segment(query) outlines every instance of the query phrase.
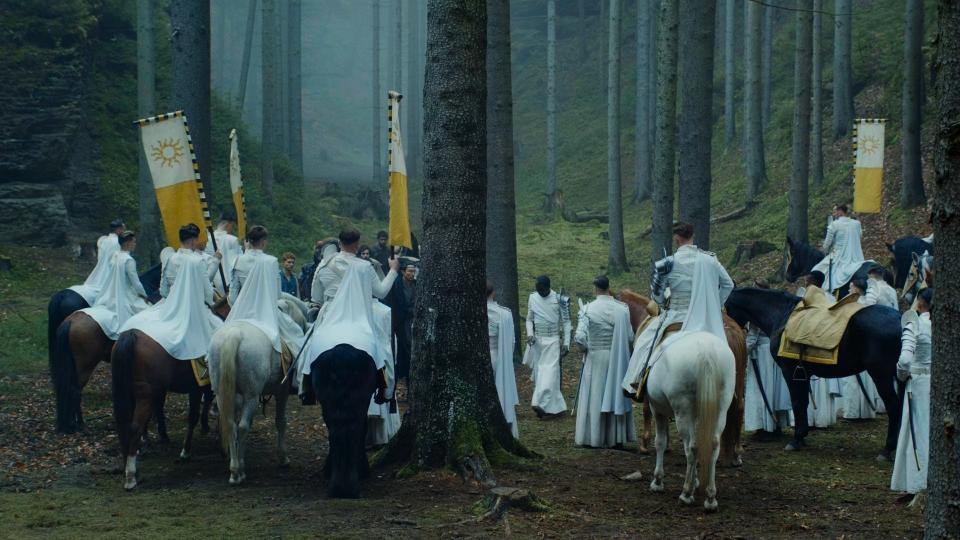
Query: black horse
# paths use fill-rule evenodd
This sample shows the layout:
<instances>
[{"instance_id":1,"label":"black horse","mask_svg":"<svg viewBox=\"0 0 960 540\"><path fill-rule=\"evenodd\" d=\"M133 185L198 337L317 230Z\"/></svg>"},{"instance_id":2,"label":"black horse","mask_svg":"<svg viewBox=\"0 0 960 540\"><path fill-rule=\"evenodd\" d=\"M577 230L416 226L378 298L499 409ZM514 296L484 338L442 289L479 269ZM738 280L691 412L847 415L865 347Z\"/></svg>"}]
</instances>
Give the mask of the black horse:
<instances>
[{"instance_id":1,"label":"black horse","mask_svg":"<svg viewBox=\"0 0 960 540\"><path fill-rule=\"evenodd\" d=\"M878 459L890 459L896 447L901 421L901 403L895 387L896 364L899 358L901 329L899 312L886 306L874 305L860 310L851 318L839 344L839 357L836 366L804 362L775 356L789 388L795 420L794 438L785 449L792 450L805 446L804 438L809 432L807 411L810 388L808 376L813 375L823 378L840 378L867 371L874 382L888 414L888 427L885 445ZM756 288L740 288L733 291L725 303L727 313L741 325L749 322L771 337L771 352L778 352L783 330L790 314L801 298L783 292Z\"/></svg>"},{"instance_id":2,"label":"black horse","mask_svg":"<svg viewBox=\"0 0 960 540\"><path fill-rule=\"evenodd\" d=\"M311 365L311 381L328 430L329 442L329 452L323 470L328 479L328 496L336 498L358 498L360 494L360 480L369 477L369 467L365 452L367 413L371 398L378 387L377 367L370 355L349 345L341 344L319 355Z\"/></svg>"},{"instance_id":3,"label":"black horse","mask_svg":"<svg viewBox=\"0 0 960 540\"><path fill-rule=\"evenodd\" d=\"M894 289L901 290L909 273L910 267L914 259L914 254L920 257L926 250L933 254L933 245L920 238L915 236L908 236L897 239L893 244L887 243L886 245L893 258L891 261L894 269Z\"/></svg>"},{"instance_id":4,"label":"black horse","mask_svg":"<svg viewBox=\"0 0 960 540\"><path fill-rule=\"evenodd\" d=\"M825 256L823 252L803 242L793 240L787 236L788 259L785 274L787 281L792 282L810 273L813 269ZM873 268L883 266L873 261L865 261L850 280L838 288L833 288L839 291L840 299L848 294L850 281L867 279L867 273ZM893 285L893 274L884 267L884 280Z\"/></svg>"}]
</instances>

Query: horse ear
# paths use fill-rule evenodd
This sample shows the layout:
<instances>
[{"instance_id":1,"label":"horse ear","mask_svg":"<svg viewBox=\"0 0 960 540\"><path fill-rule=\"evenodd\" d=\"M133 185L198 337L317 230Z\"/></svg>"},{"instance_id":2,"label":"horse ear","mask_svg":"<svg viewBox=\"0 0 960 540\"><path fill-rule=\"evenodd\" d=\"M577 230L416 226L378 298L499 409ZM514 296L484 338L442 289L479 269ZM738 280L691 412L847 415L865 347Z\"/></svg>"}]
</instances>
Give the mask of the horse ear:
<instances>
[{"instance_id":1,"label":"horse ear","mask_svg":"<svg viewBox=\"0 0 960 540\"><path fill-rule=\"evenodd\" d=\"M894 245L890 243L885 243L888 250L892 253L894 253Z\"/></svg>"}]
</instances>

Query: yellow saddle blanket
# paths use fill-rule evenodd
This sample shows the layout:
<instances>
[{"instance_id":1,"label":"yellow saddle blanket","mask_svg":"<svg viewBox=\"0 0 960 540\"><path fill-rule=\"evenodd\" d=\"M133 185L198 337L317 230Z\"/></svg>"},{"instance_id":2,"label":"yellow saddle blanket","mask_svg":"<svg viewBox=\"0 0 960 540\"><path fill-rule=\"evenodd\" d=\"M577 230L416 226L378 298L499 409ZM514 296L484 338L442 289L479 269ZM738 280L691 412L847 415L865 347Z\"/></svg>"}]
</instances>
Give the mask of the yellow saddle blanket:
<instances>
[{"instance_id":1,"label":"yellow saddle blanket","mask_svg":"<svg viewBox=\"0 0 960 540\"><path fill-rule=\"evenodd\" d=\"M211 385L210 377L209 366L205 357L190 360L194 376L198 385L202 387Z\"/></svg>"},{"instance_id":2,"label":"yellow saddle blanket","mask_svg":"<svg viewBox=\"0 0 960 540\"><path fill-rule=\"evenodd\" d=\"M781 357L824 364L837 364L839 343L852 316L865 307L857 302L859 295L851 294L834 303L828 299L822 289L812 286L807 289L803 299L792 312L784 329L778 353Z\"/></svg>"}]
</instances>

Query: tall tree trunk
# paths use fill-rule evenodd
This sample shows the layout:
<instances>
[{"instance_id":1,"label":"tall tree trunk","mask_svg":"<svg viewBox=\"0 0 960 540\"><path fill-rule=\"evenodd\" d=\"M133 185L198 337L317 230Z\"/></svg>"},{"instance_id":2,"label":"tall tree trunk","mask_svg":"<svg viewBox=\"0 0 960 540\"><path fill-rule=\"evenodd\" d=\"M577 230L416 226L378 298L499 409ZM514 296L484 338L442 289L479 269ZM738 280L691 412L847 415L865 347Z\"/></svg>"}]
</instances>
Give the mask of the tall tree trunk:
<instances>
[{"instance_id":1,"label":"tall tree trunk","mask_svg":"<svg viewBox=\"0 0 960 540\"><path fill-rule=\"evenodd\" d=\"M404 135L404 148L407 154L406 162L408 178L412 181L419 181L419 157L421 152L420 133L422 122L422 88L421 65L422 51L420 45L420 15L418 7L419 0L410 0L406 10L408 23L407 62L407 88L404 100L407 104L407 131Z\"/></svg>"},{"instance_id":2,"label":"tall tree trunk","mask_svg":"<svg viewBox=\"0 0 960 540\"><path fill-rule=\"evenodd\" d=\"M794 106L792 154L792 170L789 194L788 236L795 241L808 242L808 183L809 171L811 87L812 53L811 49L812 31L812 19L811 14L812 0L796 0L796 36L794 86Z\"/></svg>"},{"instance_id":3,"label":"tall tree trunk","mask_svg":"<svg viewBox=\"0 0 960 540\"><path fill-rule=\"evenodd\" d=\"M620 79L621 57L620 52L621 14L621 0L609 0L608 82L607 115L607 144L609 235L608 274L617 275L629 270L626 259L623 228L621 174L620 151Z\"/></svg>"},{"instance_id":4,"label":"tall tree trunk","mask_svg":"<svg viewBox=\"0 0 960 540\"><path fill-rule=\"evenodd\" d=\"M765 149L763 137L762 88L761 74L762 70L761 37L761 11L764 7L748 0L747 20L745 26L746 68L745 101L746 145L745 151L747 184L747 197L752 200L757 197L767 182L765 162Z\"/></svg>"},{"instance_id":5,"label":"tall tree trunk","mask_svg":"<svg viewBox=\"0 0 960 540\"><path fill-rule=\"evenodd\" d=\"M394 51L391 56L394 62L394 71L393 75L394 83L391 87L399 92L403 87L403 48L402 44L403 38L403 0L394 0L395 4L394 45Z\"/></svg>"},{"instance_id":6,"label":"tall tree trunk","mask_svg":"<svg viewBox=\"0 0 960 540\"><path fill-rule=\"evenodd\" d=\"M277 24L279 45L277 60L279 64L278 71L279 113L279 152L289 159L291 152L289 127L290 123L289 110L289 54L288 47L289 43L288 28L289 0L278 0L278 20Z\"/></svg>"},{"instance_id":7,"label":"tall tree trunk","mask_svg":"<svg viewBox=\"0 0 960 540\"><path fill-rule=\"evenodd\" d=\"M679 211L680 219L694 225L697 246L708 250L710 246L710 218L712 111L713 79L716 7L715 2L702 2L698 0L681 0L681 11L685 14L684 23L680 28L679 83L681 117L679 125L679 151L684 157L679 163Z\"/></svg>"},{"instance_id":8,"label":"tall tree trunk","mask_svg":"<svg viewBox=\"0 0 960 540\"><path fill-rule=\"evenodd\" d=\"M513 438L505 421L497 397L489 355L485 303L486 139L486 0L429 0L427 57L425 87L425 170L423 214L424 267L431 269L420 280L414 327L414 353L408 418L384 455L384 461L409 460L405 473L432 467L454 467L464 476L489 484L495 481L488 456L507 457L508 453L528 454ZM453 250L439 249L439 246L458 246Z\"/></svg>"},{"instance_id":9,"label":"tall tree trunk","mask_svg":"<svg viewBox=\"0 0 960 540\"><path fill-rule=\"evenodd\" d=\"M852 0L835 0L834 17L833 97L833 131L835 140L849 133L852 127L854 112L852 89L852 65L851 57L852 35Z\"/></svg>"},{"instance_id":10,"label":"tall tree trunk","mask_svg":"<svg viewBox=\"0 0 960 540\"><path fill-rule=\"evenodd\" d=\"M637 3L636 33L636 88L635 105L635 151L634 192L632 200L635 205L650 197L652 168L651 143L652 139L651 135L652 113L650 95L653 91L651 84L651 29L651 20L654 16L653 7L649 1L641 1Z\"/></svg>"},{"instance_id":11,"label":"tall tree trunk","mask_svg":"<svg viewBox=\"0 0 960 540\"><path fill-rule=\"evenodd\" d=\"M736 0L724 0L724 25L724 145L730 147L734 142L736 134L736 125L735 121L736 113L735 97L736 75L735 45L734 41L736 22Z\"/></svg>"},{"instance_id":12,"label":"tall tree trunk","mask_svg":"<svg viewBox=\"0 0 960 540\"><path fill-rule=\"evenodd\" d=\"M960 91L960 4L952 0L939 0L938 5L939 17L934 89L937 108L934 156L936 194L932 199L932 220L936 237L934 252L937 266L936 289L932 318L934 322L929 429L929 455L927 481L929 497L927 501L924 536L929 539L951 538L960 530L960 489L956 480L960 477L960 436L957 426L960 415L960 364L956 360L956 350L960 337L960 313L956 310L960 302L960 216L957 212L960 205Z\"/></svg>"},{"instance_id":13,"label":"tall tree trunk","mask_svg":"<svg viewBox=\"0 0 960 540\"><path fill-rule=\"evenodd\" d=\"M303 181L302 122L302 92L301 59L302 44L301 35L301 0L289 0L288 25L288 101L290 160L295 171Z\"/></svg>"},{"instance_id":14,"label":"tall tree trunk","mask_svg":"<svg viewBox=\"0 0 960 540\"><path fill-rule=\"evenodd\" d=\"M141 119L155 114L155 47L154 24L154 0L137 0L137 84L138 114ZM147 267L153 266L158 260L159 252L163 244L158 216L159 213L152 179L142 146L138 144L139 170L138 181L139 227L137 249L138 261Z\"/></svg>"},{"instance_id":15,"label":"tall tree trunk","mask_svg":"<svg viewBox=\"0 0 960 540\"><path fill-rule=\"evenodd\" d=\"M908 208L924 204L926 200L923 181L921 158L921 132L923 97L922 83L923 55L922 48L924 29L924 9L922 0L906 0L905 56L902 106L903 114L902 166L903 174L901 197L901 207Z\"/></svg>"},{"instance_id":16,"label":"tall tree trunk","mask_svg":"<svg viewBox=\"0 0 960 540\"><path fill-rule=\"evenodd\" d=\"M280 111L280 40L278 0L262 0L262 39L262 138L261 177L265 196L268 204L273 205L273 190L275 177L274 160L279 152L282 141Z\"/></svg>"},{"instance_id":17,"label":"tall tree trunk","mask_svg":"<svg viewBox=\"0 0 960 540\"><path fill-rule=\"evenodd\" d=\"M244 107L249 71L257 9L257 4L258 0L249 0L248 10L246 20L246 28L245 32L243 54L241 62L240 77L237 94L237 101L238 109L242 112Z\"/></svg>"},{"instance_id":18,"label":"tall tree trunk","mask_svg":"<svg viewBox=\"0 0 960 540\"><path fill-rule=\"evenodd\" d=\"M209 0L170 0L171 35L173 76L173 96L178 108L183 109L188 119L190 134L199 166L200 177L204 183L206 203L212 208L214 182L210 175L211 148L210 65L210 9Z\"/></svg>"},{"instance_id":19,"label":"tall tree trunk","mask_svg":"<svg viewBox=\"0 0 960 540\"><path fill-rule=\"evenodd\" d=\"M384 171L382 167L382 141L384 137L382 129L382 112L381 105L383 98L380 85L380 63L381 59L380 50L380 0L373 0L372 7L372 82L371 86L372 92L371 100L372 104L372 179L373 185L380 185L385 179Z\"/></svg>"},{"instance_id":20,"label":"tall tree trunk","mask_svg":"<svg viewBox=\"0 0 960 540\"><path fill-rule=\"evenodd\" d=\"M557 189L556 174L557 122L556 113L556 5L555 0L547 0L547 76L546 107L547 111L546 180L544 211L549 214L554 211L554 197Z\"/></svg>"},{"instance_id":21,"label":"tall tree trunk","mask_svg":"<svg viewBox=\"0 0 960 540\"><path fill-rule=\"evenodd\" d=\"M651 180L651 185L650 190L652 195L652 185L654 181L654 167L655 143L657 135L657 107L658 61L658 51L656 45L658 42L658 33L660 2L662 0L650 0L651 13L650 20L650 41L651 45L649 48L650 53L649 62L649 102L648 109L649 113L650 139L648 147L648 151L650 156Z\"/></svg>"},{"instance_id":22,"label":"tall tree trunk","mask_svg":"<svg viewBox=\"0 0 960 540\"><path fill-rule=\"evenodd\" d=\"M770 116L772 84L771 71L773 40L774 7L764 6L763 11L762 54L762 123L764 130L768 124Z\"/></svg>"},{"instance_id":23,"label":"tall tree trunk","mask_svg":"<svg viewBox=\"0 0 960 540\"><path fill-rule=\"evenodd\" d=\"M600 39L600 53L598 57L597 67L598 71L597 78L600 98L605 99L607 79L607 65L606 61L607 57L607 27L609 0L599 0L600 4L600 13L598 26Z\"/></svg>"},{"instance_id":24,"label":"tall tree trunk","mask_svg":"<svg viewBox=\"0 0 960 540\"><path fill-rule=\"evenodd\" d=\"M579 26L578 33L579 49L581 62L586 61L588 55L587 44L587 38L586 34L587 32L585 10L585 0L578 0L578 18Z\"/></svg>"},{"instance_id":25,"label":"tall tree trunk","mask_svg":"<svg viewBox=\"0 0 960 540\"><path fill-rule=\"evenodd\" d=\"M658 40L657 123L657 136L655 142L655 171L652 195L653 206L652 227L652 256L656 260L662 257L664 250L671 251L674 202L674 176L676 172L675 150L676 134L676 104L678 57L679 0L661 0L658 24Z\"/></svg>"},{"instance_id":26,"label":"tall tree trunk","mask_svg":"<svg viewBox=\"0 0 960 540\"><path fill-rule=\"evenodd\" d=\"M824 176L823 169L823 147L822 142L823 134L822 77L822 26L821 22L822 0L813 0L813 11L812 18L813 22L812 39L812 87L811 172L813 186L818 188L822 185Z\"/></svg>"},{"instance_id":27,"label":"tall tree trunk","mask_svg":"<svg viewBox=\"0 0 960 540\"><path fill-rule=\"evenodd\" d=\"M487 13L488 19L486 64L487 74L487 200L486 250L487 278L495 284L499 302L512 310L514 314L519 314L519 304L516 227L515 189L512 112L512 86L510 40L510 0L487 0ZM515 316L514 330L515 342L520 343L519 316Z\"/></svg>"}]
</instances>

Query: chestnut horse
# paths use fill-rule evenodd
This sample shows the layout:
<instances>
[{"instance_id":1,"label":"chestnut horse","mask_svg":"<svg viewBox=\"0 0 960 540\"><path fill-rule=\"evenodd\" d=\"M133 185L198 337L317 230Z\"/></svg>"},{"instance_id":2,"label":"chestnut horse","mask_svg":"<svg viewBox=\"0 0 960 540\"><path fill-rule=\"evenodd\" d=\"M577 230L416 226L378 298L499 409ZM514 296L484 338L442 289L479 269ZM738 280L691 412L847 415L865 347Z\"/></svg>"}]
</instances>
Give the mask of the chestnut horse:
<instances>
[{"instance_id":1,"label":"chestnut horse","mask_svg":"<svg viewBox=\"0 0 960 540\"><path fill-rule=\"evenodd\" d=\"M727 411L726 425L721 438L720 462L734 466L741 466L743 450L741 442L744 408L745 376L747 353L744 330L731 318L724 313L724 326L728 344L735 357L736 375L733 400ZM646 319L658 313L655 304L648 309L651 303L650 299L629 289L623 289L617 297L627 305L630 312L631 324L635 334ZM643 404L643 431L639 444L641 453L649 453L653 416L646 398Z\"/></svg>"}]
</instances>

